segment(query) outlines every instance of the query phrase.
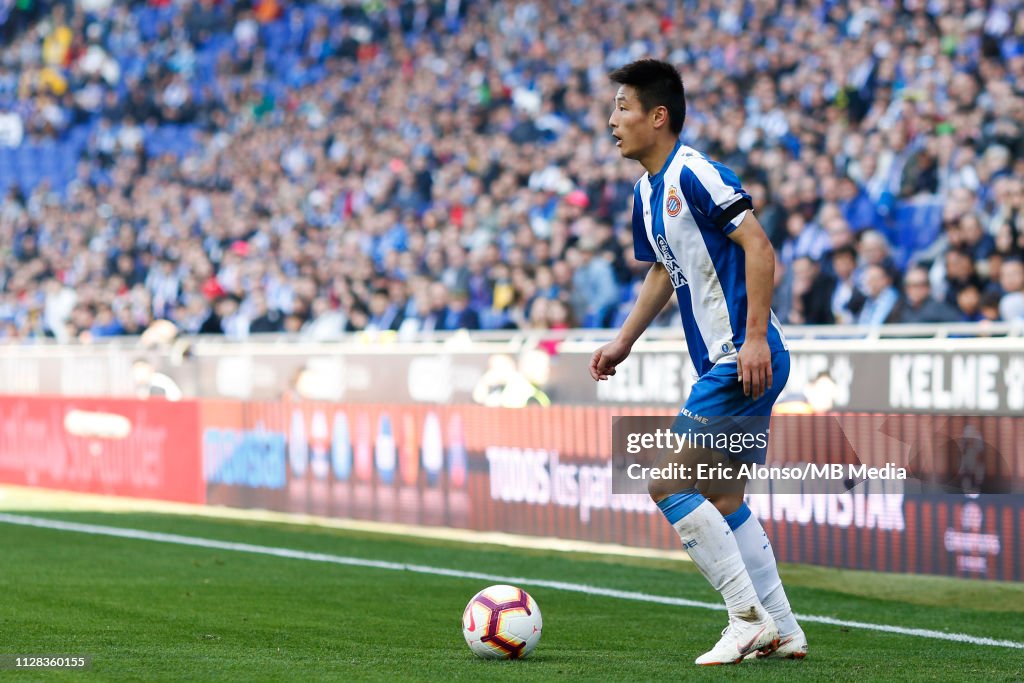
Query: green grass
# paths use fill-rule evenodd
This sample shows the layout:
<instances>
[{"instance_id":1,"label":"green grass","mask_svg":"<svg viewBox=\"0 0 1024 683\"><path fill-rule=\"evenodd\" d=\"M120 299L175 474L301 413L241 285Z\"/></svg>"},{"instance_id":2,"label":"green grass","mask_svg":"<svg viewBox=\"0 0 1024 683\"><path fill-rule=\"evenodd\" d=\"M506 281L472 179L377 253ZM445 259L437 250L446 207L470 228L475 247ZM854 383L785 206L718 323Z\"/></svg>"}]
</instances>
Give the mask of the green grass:
<instances>
[{"instance_id":1,"label":"green grass","mask_svg":"<svg viewBox=\"0 0 1024 683\"><path fill-rule=\"evenodd\" d=\"M806 623L812 653L804 662L770 661L701 670L691 661L713 643L725 622L723 612L634 602L524 585L538 601L546 621L543 640L528 660L493 663L473 658L461 637L460 616L467 600L483 586L480 581L339 565L0 524L0 653L92 655L91 671L6 674L14 680L76 680L85 677L113 680L538 680L555 679L621 681L666 679L787 681L802 680L958 680L1019 681L1024 679L1024 650L979 646ZM150 514L32 512L38 516L359 557L571 582L715 602L717 597L688 563L523 550L360 533L326 528ZM1024 642L1024 586L784 566L783 575L796 611L851 620L965 633Z\"/></svg>"}]
</instances>

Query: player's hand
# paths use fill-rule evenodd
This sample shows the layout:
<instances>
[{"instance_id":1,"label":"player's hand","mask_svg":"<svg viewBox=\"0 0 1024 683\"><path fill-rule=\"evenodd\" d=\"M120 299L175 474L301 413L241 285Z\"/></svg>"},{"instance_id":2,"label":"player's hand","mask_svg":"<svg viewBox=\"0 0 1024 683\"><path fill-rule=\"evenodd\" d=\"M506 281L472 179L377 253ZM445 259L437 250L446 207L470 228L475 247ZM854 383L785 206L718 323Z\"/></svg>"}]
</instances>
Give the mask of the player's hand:
<instances>
[{"instance_id":1,"label":"player's hand","mask_svg":"<svg viewBox=\"0 0 1024 683\"><path fill-rule=\"evenodd\" d=\"M591 375L595 381L606 380L616 373L616 366L622 362L629 354L631 350L631 346L620 340L616 339L599 348L593 355L589 366Z\"/></svg>"},{"instance_id":2,"label":"player's hand","mask_svg":"<svg viewBox=\"0 0 1024 683\"><path fill-rule=\"evenodd\" d=\"M746 339L741 348L737 358L738 381L742 381L744 394L754 400L759 399L772 385L773 381L771 352L766 339L762 338Z\"/></svg>"}]
</instances>

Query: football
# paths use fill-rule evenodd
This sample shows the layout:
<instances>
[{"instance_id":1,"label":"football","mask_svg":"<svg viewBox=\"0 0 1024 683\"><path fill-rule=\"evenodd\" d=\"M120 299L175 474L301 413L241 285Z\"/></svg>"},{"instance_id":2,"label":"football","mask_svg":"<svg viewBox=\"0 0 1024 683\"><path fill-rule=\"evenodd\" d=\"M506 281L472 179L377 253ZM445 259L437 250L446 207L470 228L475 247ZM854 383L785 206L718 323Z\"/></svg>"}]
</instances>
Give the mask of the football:
<instances>
[{"instance_id":1,"label":"football","mask_svg":"<svg viewBox=\"0 0 1024 683\"><path fill-rule=\"evenodd\" d=\"M538 644L542 631L542 617L536 602L525 590L509 585L494 585L480 591L468 602L463 615L463 635L472 652L481 658L490 659L516 659L526 657Z\"/></svg>"}]
</instances>

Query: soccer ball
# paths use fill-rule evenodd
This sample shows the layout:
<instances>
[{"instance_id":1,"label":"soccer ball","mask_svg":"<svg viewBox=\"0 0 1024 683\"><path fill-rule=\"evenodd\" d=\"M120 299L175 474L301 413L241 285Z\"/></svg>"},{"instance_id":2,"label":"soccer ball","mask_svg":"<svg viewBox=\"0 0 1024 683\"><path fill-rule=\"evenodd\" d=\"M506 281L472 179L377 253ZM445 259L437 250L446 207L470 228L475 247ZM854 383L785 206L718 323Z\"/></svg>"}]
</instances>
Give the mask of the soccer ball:
<instances>
[{"instance_id":1,"label":"soccer ball","mask_svg":"<svg viewBox=\"0 0 1024 683\"><path fill-rule=\"evenodd\" d=\"M542 619L540 611L534 599L522 589L507 585L493 585L479 592L468 602L463 615L463 635L472 652L481 658L490 659L514 659L526 657L536 646L540 639L542 630Z\"/></svg>"}]
</instances>

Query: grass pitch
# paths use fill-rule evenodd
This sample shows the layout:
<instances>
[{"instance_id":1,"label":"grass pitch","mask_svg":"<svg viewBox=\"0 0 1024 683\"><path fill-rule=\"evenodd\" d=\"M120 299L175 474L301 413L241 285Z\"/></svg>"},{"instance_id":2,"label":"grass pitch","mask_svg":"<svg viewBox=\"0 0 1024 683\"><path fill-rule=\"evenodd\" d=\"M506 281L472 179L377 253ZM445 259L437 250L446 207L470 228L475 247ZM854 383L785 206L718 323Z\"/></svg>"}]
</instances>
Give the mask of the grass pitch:
<instances>
[{"instance_id":1,"label":"grass pitch","mask_svg":"<svg viewBox=\"0 0 1024 683\"><path fill-rule=\"evenodd\" d=\"M805 624L812 652L805 661L748 662L732 667L698 668L691 661L714 643L725 622L725 612L637 602L522 584L537 599L544 617L544 638L526 661L500 662L477 660L463 642L459 620L466 602L486 581L333 564L155 542L0 524L0 595L0 654L90 655L93 663L88 671L5 672L14 679L194 680L283 681L308 680L569 680L622 681L667 679L784 681L811 680L958 680L1019 681L1024 679L1024 650L966 644L812 623ZM690 564L676 561L516 549L288 524L215 519L177 515L32 510L33 516L378 560L559 581L713 602L719 599ZM1024 586L786 566L781 569L796 612L849 620L953 632L1024 642Z\"/></svg>"}]
</instances>

